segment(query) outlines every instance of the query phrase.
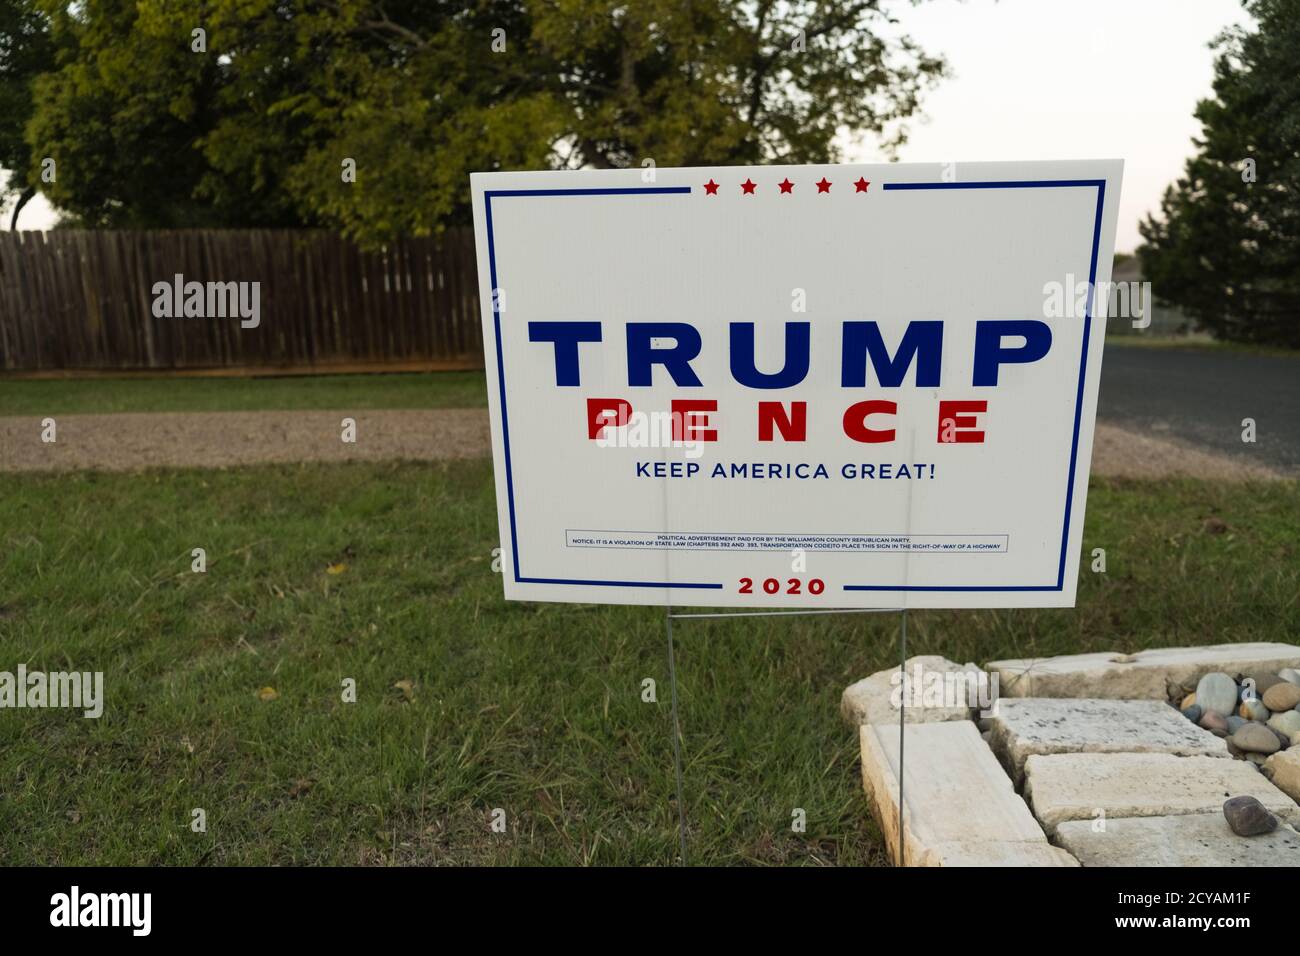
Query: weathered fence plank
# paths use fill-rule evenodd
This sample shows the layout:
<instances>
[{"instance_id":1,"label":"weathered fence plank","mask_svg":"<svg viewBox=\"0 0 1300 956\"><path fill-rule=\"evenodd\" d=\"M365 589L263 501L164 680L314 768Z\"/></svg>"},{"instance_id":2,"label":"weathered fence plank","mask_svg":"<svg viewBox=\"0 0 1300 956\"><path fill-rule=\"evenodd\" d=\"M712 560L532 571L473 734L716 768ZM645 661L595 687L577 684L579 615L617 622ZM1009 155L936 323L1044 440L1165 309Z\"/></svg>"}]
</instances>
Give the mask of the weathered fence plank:
<instances>
[{"instance_id":1,"label":"weathered fence plank","mask_svg":"<svg viewBox=\"0 0 1300 956\"><path fill-rule=\"evenodd\" d=\"M439 238L406 238L370 253L333 234L308 231L233 230L0 232L0 371L179 369L338 366L350 363L483 362L472 231L458 228ZM155 282L172 283L178 273L187 282L258 282L261 320L258 328L241 328L239 316L156 317L153 310Z\"/></svg>"}]
</instances>

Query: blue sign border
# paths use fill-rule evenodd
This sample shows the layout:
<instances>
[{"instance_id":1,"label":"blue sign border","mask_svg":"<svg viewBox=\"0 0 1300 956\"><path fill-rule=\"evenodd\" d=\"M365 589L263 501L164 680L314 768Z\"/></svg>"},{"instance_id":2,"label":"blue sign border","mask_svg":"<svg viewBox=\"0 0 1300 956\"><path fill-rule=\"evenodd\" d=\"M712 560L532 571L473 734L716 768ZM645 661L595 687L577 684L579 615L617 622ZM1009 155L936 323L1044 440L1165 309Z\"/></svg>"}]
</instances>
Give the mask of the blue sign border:
<instances>
[{"instance_id":1,"label":"blue sign border","mask_svg":"<svg viewBox=\"0 0 1300 956\"><path fill-rule=\"evenodd\" d=\"M984 592L1063 591L1078 450L1096 274L1105 192L1105 180L1030 180L957 183L886 183L882 188L887 191L1017 188L1097 188L1097 197L1072 442L1057 580L1056 585L992 586L842 585L843 591L929 591ZM501 330L500 313L492 302L508 504L511 533L512 569L516 583L622 587L720 590L725 586L718 583L692 583L597 580L525 577L520 571ZM650 187L486 190L484 195L491 290L493 296L498 287L492 206L493 198L514 197L594 196L665 194L690 194L692 186Z\"/></svg>"}]
</instances>

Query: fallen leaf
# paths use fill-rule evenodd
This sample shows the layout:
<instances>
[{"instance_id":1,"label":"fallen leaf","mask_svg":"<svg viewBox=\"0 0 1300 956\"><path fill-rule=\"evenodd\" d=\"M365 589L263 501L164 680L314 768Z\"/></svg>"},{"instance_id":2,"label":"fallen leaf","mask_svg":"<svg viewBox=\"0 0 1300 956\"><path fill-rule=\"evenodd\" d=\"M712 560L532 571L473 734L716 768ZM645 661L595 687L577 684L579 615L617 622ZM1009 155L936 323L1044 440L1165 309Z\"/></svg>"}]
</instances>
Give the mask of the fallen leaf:
<instances>
[{"instance_id":1,"label":"fallen leaf","mask_svg":"<svg viewBox=\"0 0 1300 956\"><path fill-rule=\"evenodd\" d=\"M394 683L393 687L401 691L405 699L409 702L414 700L414 682L408 679L403 679Z\"/></svg>"},{"instance_id":2,"label":"fallen leaf","mask_svg":"<svg viewBox=\"0 0 1300 956\"><path fill-rule=\"evenodd\" d=\"M291 799L296 799L307 794L314 787L314 781L304 778L298 780L291 786L288 794Z\"/></svg>"},{"instance_id":3,"label":"fallen leaf","mask_svg":"<svg viewBox=\"0 0 1300 956\"><path fill-rule=\"evenodd\" d=\"M81 814L79 810L72 810L66 811L66 816L70 823L75 824L79 823L81 819Z\"/></svg>"},{"instance_id":4,"label":"fallen leaf","mask_svg":"<svg viewBox=\"0 0 1300 956\"><path fill-rule=\"evenodd\" d=\"M343 573L347 570L348 566L346 563L337 563L328 565L326 569L326 573L332 575L339 575Z\"/></svg>"},{"instance_id":5,"label":"fallen leaf","mask_svg":"<svg viewBox=\"0 0 1300 956\"><path fill-rule=\"evenodd\" d=\"M1227 531L1230 527L1221 519L1213 516L1205 520L1203 527L1204 532L1210 534L1221 534Z\"/></svg>"},{"instance_id":6,"label":"fallen leaf","mask_svg":"<svg viewBox=\"0 0 1300 956\"><path fill-rule=\"evenodd\" d=\"M277 690L269 685L259 690L257 696L260 701L267 702L275 700L280 696Z\"/></svg>"}]
</instances>

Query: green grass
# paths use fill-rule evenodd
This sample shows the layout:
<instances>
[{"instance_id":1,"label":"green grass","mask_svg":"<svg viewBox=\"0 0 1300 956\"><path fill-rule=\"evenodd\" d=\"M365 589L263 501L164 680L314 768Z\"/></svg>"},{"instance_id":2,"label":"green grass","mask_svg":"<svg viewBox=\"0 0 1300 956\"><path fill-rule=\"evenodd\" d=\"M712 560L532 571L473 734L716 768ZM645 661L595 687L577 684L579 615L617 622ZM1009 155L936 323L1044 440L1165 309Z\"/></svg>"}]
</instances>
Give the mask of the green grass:
<instances>
[{"instance_id":1,"label":"green grass","mask_svg":"<svg viewBox=\"0 0 1300 956\"><path fill-rule=\"evenodd\" d=\"M123 412L230 411L288 409L410 409L486 407L486 382L482 371L269 377L259 378L150 377L23 380L0 377L0 416L108 413Z\"/></svg>"},{"instance_id":2,"label":"green grass","mask_svg":"<svg viewBox=\"0 0 1300 956\"><path fill-rule=\"evenodd\" d=\"M99 721L61 710L0 710L0 858L8 864L533 863L670 864L677 844L663 617L656 609L504 603L490 559L497 535L489 462L444 464L345 464L129 474L6 475L0 501L0 669L104 670L108 705ZM698 863L883 863L882 845L860 786L855 735L837 717L839 695L846 684L896 661L896 620L884 615L682 622L676 627L691 860ZM1232 641L1293 640L1300 629L1300 491L1295 484L1093 483L1083 548L1105 547L1109 573L1083 571L1076 610L914 612L909 619L909 650L965 660ZM207 574L190 573L190 550L207 548ZM356 679L359 702L340 702L341 680ZM509 832L491 834L488 815L506 810ZM641 702L643 679L658 681L658 703ZM807 833L790 832L792 809L807 811ZM207 833L188 828L195 807L207 811ZM1222 534L1205 529L1211 515L1227 523ZM259 700L262 687L275 687L279 699ZM393 684L413 681L412 700Z\"/></svg>"}]
</instances>

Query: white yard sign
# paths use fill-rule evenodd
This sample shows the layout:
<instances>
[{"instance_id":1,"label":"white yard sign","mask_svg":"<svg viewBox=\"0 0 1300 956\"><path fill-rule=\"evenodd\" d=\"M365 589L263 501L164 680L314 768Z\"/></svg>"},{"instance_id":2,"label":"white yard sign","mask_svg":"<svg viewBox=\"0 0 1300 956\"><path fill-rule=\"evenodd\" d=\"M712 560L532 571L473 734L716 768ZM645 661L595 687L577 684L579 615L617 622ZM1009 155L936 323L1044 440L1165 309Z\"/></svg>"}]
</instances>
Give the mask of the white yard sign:
<instances>
[{"instance_id":1,"label":"white yard sign","mask_svg":"<svg viewBox=\"0 0 1300 956\"><path fill-rule=\"evenodd\" d=\"M472 181L505 596L513 599L612 603L776 607L1064 607L1074 605L1103 341L1105 298L1091 290L1109 281L1122 165L1116 161L985 164L719 168L480 174Z\"/></svg>"}]
</instances>

